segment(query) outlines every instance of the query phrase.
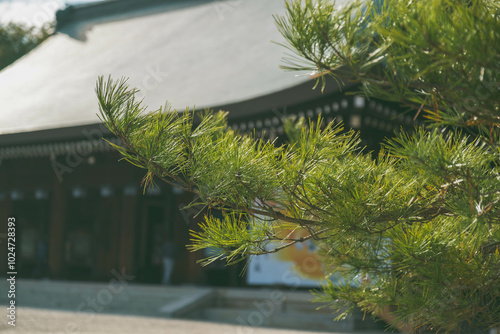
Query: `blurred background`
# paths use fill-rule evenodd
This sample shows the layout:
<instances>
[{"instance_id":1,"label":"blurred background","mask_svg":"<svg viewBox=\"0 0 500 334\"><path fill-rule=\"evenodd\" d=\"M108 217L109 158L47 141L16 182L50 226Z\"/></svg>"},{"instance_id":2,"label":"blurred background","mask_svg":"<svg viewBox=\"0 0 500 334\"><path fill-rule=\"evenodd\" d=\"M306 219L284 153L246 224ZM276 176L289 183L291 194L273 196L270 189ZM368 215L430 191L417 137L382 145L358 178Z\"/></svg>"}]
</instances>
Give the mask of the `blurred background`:
<instances>
[{"instance_id":1,"label":"blurred background","mask_svg":"<svg viewBox=\"0 0 500 334\"><path fill-rule=\"evenodd\" d=\"M329 81L322 95L308 73L287 72L279 68L286 51L272 16L285 14L284 0L238 0L216 1L191 0L27 1L0 1L0 218L7 223L7 217L16 217L16 262L18 277L25 285L25 298L37 306L36 298L28 294L41 293L40 281L51 296L58 293L47 282L58 282L68 297L72 281L88 294L95 287L115 279L117 272L125 272L133 278L130 283L138 287L182 286L266 289L279 288L289 292L298 292L317 287L324 276L311 244L298 244L286 254L254 258L244 272L245 263L227 268L222 262L202 267L196 262L209 254L187 252L190 230L196 230L204 214L200 208L184 208L193 201L192 195L165 184L143 190L140 186L144 172L125 161L102 138L118 143L100 124L94 87L98 76L127 77L131 86L140 89L140 95L153 111L168 101L177 110L210 108L228 110L229 126L244 133L251 132L281 141L284 120L290 116L316 118L320 113L328 121L344 122L346 127L360 130L364 146L376 152L380 141L398 128L413 126L415 122L394 105L374 99L369 101L352 93L357 89L346 79L342 86ZM0 276L7 273L6 235L8 225L1 223ZM238 296L249 305L257 298L255 293L243 293ZM61 301L53 307L76 309L70 302ZM202 316L193 309L185 314Z\"/></svg>"}]
</instances>

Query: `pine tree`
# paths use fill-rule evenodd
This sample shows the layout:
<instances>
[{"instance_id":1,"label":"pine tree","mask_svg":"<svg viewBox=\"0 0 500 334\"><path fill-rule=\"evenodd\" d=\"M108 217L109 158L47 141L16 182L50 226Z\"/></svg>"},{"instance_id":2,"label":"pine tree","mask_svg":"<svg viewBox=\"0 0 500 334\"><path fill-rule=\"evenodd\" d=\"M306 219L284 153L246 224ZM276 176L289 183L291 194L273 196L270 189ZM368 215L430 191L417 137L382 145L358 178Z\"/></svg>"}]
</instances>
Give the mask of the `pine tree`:
<instances>
[{"instance_id":1,"label":"pine tree","mask_svg":"<svg viewBox=\"0 0 500 334\"><path fill-rule=\"evenodd\" d=\"M274 252L307 239L314 239L323 254L324 266L330 275L340 269L344 281L325 283L319 297L345 316L356 307L391 320L396 327L414 330L428 328L451 332L465 328L467 323L484 328L500 326L500 43L500 2L493 0L389 0L364 3L356 2L339 9L327 0L286 2L287 15L274 18L292 54L284 67L289 70L309 70L323 88L326 76L332 76L341 84L346 77L360 83L360 94L395 101L428 118L427 125L408 133L403 131L386 141L377 158L360 148L358 134L333 123L288 119L285 125L289 143L279 146L262 138L237 133L227 127L226 112L202 113L198 122L188 110L179 114L167 107L151 112L133 97L137 91L128 87L125 80L98 79L97 88L101 120L125 145L116 147L130 163L147 170L143 183L150 184L154 177L193 193L207 208L223 210L224 219L206 216L200 232L192 232L192 251L214 246L222 251L205 262L222 259L231 264L253 255ZM278 226L307 230L307 236L296 239L279 235Z\"/></svg>"},{"instance_id":2,"label":"pine tree","mask_svg":"<svg viewBox=\"0 0 500 334\"><path fill-rule=\"evenodd\" d=\"M5 25L0 24L0 71L36 47L52 34L52 23L44 25L40 28L28 27L24 25L11 22Z\"/></svg>"}]
</instances>

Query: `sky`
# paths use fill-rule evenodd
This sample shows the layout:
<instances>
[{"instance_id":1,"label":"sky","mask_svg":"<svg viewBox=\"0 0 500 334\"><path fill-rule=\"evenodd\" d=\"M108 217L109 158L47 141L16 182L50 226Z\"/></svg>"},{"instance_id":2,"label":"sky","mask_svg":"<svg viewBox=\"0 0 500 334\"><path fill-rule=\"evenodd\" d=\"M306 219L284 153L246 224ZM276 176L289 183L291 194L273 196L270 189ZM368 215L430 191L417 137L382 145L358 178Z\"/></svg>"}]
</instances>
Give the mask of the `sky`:
<instances>
[{"instance_id":1,"label":"sky","mask_svg":"<svg viewBox=\"0 0 500 334\"><path fill-rule=\"evenodd\" d=\"M63 8L68 4L75 4L96 2L96 0L0 0L0 23L14 22L27 24L28 25L40 26L47 22L53 21L55 18L55 12L59 9Z\"/></svg>"}]
</instances>

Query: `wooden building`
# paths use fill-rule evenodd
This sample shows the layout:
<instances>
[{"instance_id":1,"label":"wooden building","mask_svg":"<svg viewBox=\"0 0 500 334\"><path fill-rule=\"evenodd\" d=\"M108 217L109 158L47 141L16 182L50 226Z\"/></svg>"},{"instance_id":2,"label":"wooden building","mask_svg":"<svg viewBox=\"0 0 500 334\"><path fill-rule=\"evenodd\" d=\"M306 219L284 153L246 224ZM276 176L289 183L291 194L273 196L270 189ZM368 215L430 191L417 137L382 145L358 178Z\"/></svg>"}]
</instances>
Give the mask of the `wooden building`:
<instances>
[{"instance_id":1,"label":"wooden building","mask_svg":"<svg viewBox=\"0 0 500 334\"><path fill-rule=\"evenodd\" d=\"M285 49L271 41L282 42L271 15L284 13L283 0L204 1L200 0L140 1L118 0L70 7L57 13L57 31L40 46L0 73L0 217L5 223L11 215L18 221L16 234L18 271L19 277L50 277L55 279L108 280L113 269L136 275L138 282L158 283L161 273L155 250L165 235L173 235L180 250L173 277L173 283L214 284L218 282L235 285L243 283L229 272L236 269L203 269L196 262L204 254L188 253L184 247L188 242L188 230L197 226L193 212L179 210L191 201L191 196L162 183L160 188L147 190L145 195L140 187L143 171L125 162L118 162L120 157L101 137L114 140L97 119L97 101L94 90L97 76L128 77L131 86L139 88L146 103L154 109L168 100L179 110L189 107L229 110L230 127L244 131L266 131L271 137L283 134L282 119L290 115L314 117L321 113L327 120L342 120L347 126L360 130L366 145L373 147L385 136L390 136L395 128L412 125L412 117L399 114L396 106L345 94L356 87L345 86L342 93L336 83L330 83L324 93L312 89L314 84L307 75L287 72L278 68ZM7 259L4 246L0 252L0 271L6 272ZM0 233L6 233L6 223L0 225Z\"/></svg>"}]
</instances>

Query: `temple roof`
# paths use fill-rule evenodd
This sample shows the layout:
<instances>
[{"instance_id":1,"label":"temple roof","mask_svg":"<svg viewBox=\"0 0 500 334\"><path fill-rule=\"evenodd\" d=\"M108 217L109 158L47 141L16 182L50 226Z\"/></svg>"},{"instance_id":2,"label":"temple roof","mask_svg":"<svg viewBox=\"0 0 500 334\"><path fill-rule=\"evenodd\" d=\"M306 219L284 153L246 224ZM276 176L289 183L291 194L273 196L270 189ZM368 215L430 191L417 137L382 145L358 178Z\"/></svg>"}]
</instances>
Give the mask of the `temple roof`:
<instances>
[{"instance_id":1,"label":"temple roof","mask_svg":"<svg viewBox=\"0 0 500 334\"><path fill-rule=\"evenodd\" d=\"M286 49L272 42L283 42L274 22L272 14L284 14L284 0L178 1L143 1L120 0L67 8L58 14L58 28L56 33L31 52L0 72L0 135L79 126L98 123L96 98L94 88L98 76L128 77L130 85L141 89L146 104L155 109L169 100L174 108L182 110L187 106L199 108L229 105L271 94L302 84L308 80L308 75L283 71L279 66Z\"/></svg>"}]
</instances>

